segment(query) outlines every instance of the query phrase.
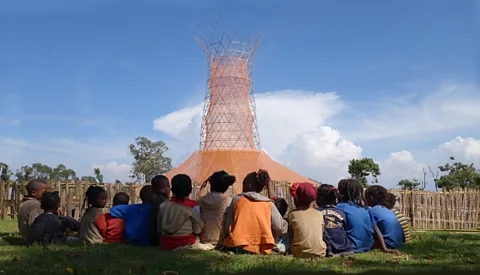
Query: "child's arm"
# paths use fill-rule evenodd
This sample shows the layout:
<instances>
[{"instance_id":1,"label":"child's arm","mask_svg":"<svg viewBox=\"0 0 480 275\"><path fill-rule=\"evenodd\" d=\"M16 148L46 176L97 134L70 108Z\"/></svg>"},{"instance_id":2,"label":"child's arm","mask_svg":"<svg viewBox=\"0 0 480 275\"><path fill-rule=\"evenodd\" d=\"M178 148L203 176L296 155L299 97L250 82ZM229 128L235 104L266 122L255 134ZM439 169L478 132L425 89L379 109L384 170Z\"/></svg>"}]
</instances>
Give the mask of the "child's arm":
<instances>
[{"instance_id":1,"label":"child's arm","mask_svg":"<svg viewBox=\"0 0 480 275\"><path fill-rule=\"evenodd\" d=\"M60 220L62 221L66 228L72 231L76 231L75 232L79 230L80 223L78 221L71 217L67 216L59 216Z\"/></svg>"},{"instance_id":2,"label":"child's arm","mask_svg":"<svg viewBox=\"0 0 480 275\"><path fill-rule=\"evenodd\" d=\"M374 224L373 227L374 231L374 235L375 241L380 247L380 248L383 252L388 253L401 254L400 251L391 249L388 249L385 244L383 236L381 232L376 224Z\"/></svg>"},{"instance_id":3,"label":"child's arm","mask_svg":"<svg viewBox=\"0 0 480 275\"><path fill-rule=\"evenodd\" d=\"M200 216L201 215L194 210L191 212L193 213L192 218L192 228L193 234L198 235L200 235L202 228L203 230L204 223Z\"/></svg>"}]
</instances>

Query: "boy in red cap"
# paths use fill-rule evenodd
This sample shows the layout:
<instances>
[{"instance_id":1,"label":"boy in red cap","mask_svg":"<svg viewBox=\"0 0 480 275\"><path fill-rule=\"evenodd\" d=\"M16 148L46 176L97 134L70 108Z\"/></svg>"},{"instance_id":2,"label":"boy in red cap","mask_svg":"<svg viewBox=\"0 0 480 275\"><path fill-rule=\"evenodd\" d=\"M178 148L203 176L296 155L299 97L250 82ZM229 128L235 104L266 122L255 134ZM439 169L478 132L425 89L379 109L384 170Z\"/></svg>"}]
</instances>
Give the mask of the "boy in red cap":
<instances>
[{"instance_id":1,"label":"boy in red cap","mask_svg":"<svg viewBox=\"0 0 480 275\"><path fill-rule=\"evenodd\" d=\"M297 257L326 257L327 246L323 239L324 231L324 221L323 214L312 207L312 202L315 201L317 193L315 188L312 184L305 182L302 183L295 183L291 186L290 191L295 203L296 209L290 212L288 216L289 222L289 232L291 240L291 244L290 248L291 254Z\"/></svg>"}]
</instances>

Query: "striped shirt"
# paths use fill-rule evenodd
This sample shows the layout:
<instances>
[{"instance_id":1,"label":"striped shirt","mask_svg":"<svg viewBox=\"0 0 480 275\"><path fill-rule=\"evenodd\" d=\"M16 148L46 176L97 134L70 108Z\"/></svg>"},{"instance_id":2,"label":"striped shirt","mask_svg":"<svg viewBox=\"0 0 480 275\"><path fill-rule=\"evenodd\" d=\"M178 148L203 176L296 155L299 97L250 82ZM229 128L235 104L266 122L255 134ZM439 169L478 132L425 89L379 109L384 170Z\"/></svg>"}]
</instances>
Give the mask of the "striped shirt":
<instances>
[{"instance_id":1,"label":"striped shirt","mask_svg":"<svg viewBox=\"0 0 480 275\"><path fill-rule=\"evenodd\" d=\"M396 216L397 219L402 227L405 237L405 242L411 241L410 240L410 228L409 223L407 219L400 211L396 209L392 209L392 210Z\"/></svg>"}]
</instances>

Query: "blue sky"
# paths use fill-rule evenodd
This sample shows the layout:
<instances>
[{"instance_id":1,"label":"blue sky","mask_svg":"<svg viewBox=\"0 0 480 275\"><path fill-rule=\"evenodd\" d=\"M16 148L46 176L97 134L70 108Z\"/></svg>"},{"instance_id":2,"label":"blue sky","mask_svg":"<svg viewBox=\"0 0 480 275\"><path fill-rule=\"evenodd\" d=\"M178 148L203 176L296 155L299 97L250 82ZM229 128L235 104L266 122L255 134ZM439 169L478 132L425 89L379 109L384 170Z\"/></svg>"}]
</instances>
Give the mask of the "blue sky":
<instances>
[{"instance_id":1,"label":"blue sky","mask_svg":"<svg viewBox=\"0 0 480 275\"><path fill-rule=\"evenodd\" d=\"M196 32L208 32L207 25L219 32L263 35L264 39L255 55L253 77L255 94L287 90L310 91L321 94L334 91L344 107L338 113L318 122L341 132L340 136L363 148L362 155L386 159L389 153L404 150L421 154L457 137L479 139L480 129L475 124L447 127L429 132L378 138L361 138L356 131L350 131L358 118L381 117L387 102L402 107L417 106L424 107L430 96L447 87L453 87L453 97L465 99L466 103L478 100L479 42L479 1L407 0L399 1L238 1L234 5L232 1L128 1L114 0L92 1L18 1L0 2L0 92L2 102L0 112L0 137L10 153L6 154L13 166L39 159L53 163L63 158L78 170L87 172L91 165L105 165L111 161L130 165L131 160L126 154L128 144L138 135L165 140L174 146L180 144L164 131L154 131L152 123L155 119L201 103L206 86L207 66L205 56L193 37ZM56 150L56 139L64 142L57 146L75 147L78 142L85 146L98 144L98 154L104 155L103 148L114 145L105 157L83 157L70 150ZM191 131L188 144L197 147L199 132ZM189 152L174 152L174 160L181 161ZM296 112L296 106L291 106L287 112Z\"/></svg>"}]
</instances>

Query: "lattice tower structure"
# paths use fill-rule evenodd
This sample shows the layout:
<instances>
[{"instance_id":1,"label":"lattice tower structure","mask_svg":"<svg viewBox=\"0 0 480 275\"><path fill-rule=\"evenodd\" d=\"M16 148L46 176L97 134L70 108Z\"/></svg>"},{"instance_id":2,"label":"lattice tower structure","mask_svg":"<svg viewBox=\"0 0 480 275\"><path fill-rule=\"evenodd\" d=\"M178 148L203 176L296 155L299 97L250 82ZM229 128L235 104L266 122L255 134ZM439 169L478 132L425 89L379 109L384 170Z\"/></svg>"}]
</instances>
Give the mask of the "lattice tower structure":
<instances>
[{"instance_id":1,"label":"lattice tower structure","mask_svg":"<svg viewBox=\"0 0 480 275\"><path fill-rule=\"evenodd\" d=\"M250 39L249 35L243 39L236 32L232 37L224 33L219 36L215 35L209 40L198 40L207 55L209 76L205 95L203 116L201 130L200 150L206 151L211 150L259 150L260 142L258 131L258 126L255 111L255 101L253 93L251 74L253 55L261 39Z\"/></svg>"}]
</instances>

